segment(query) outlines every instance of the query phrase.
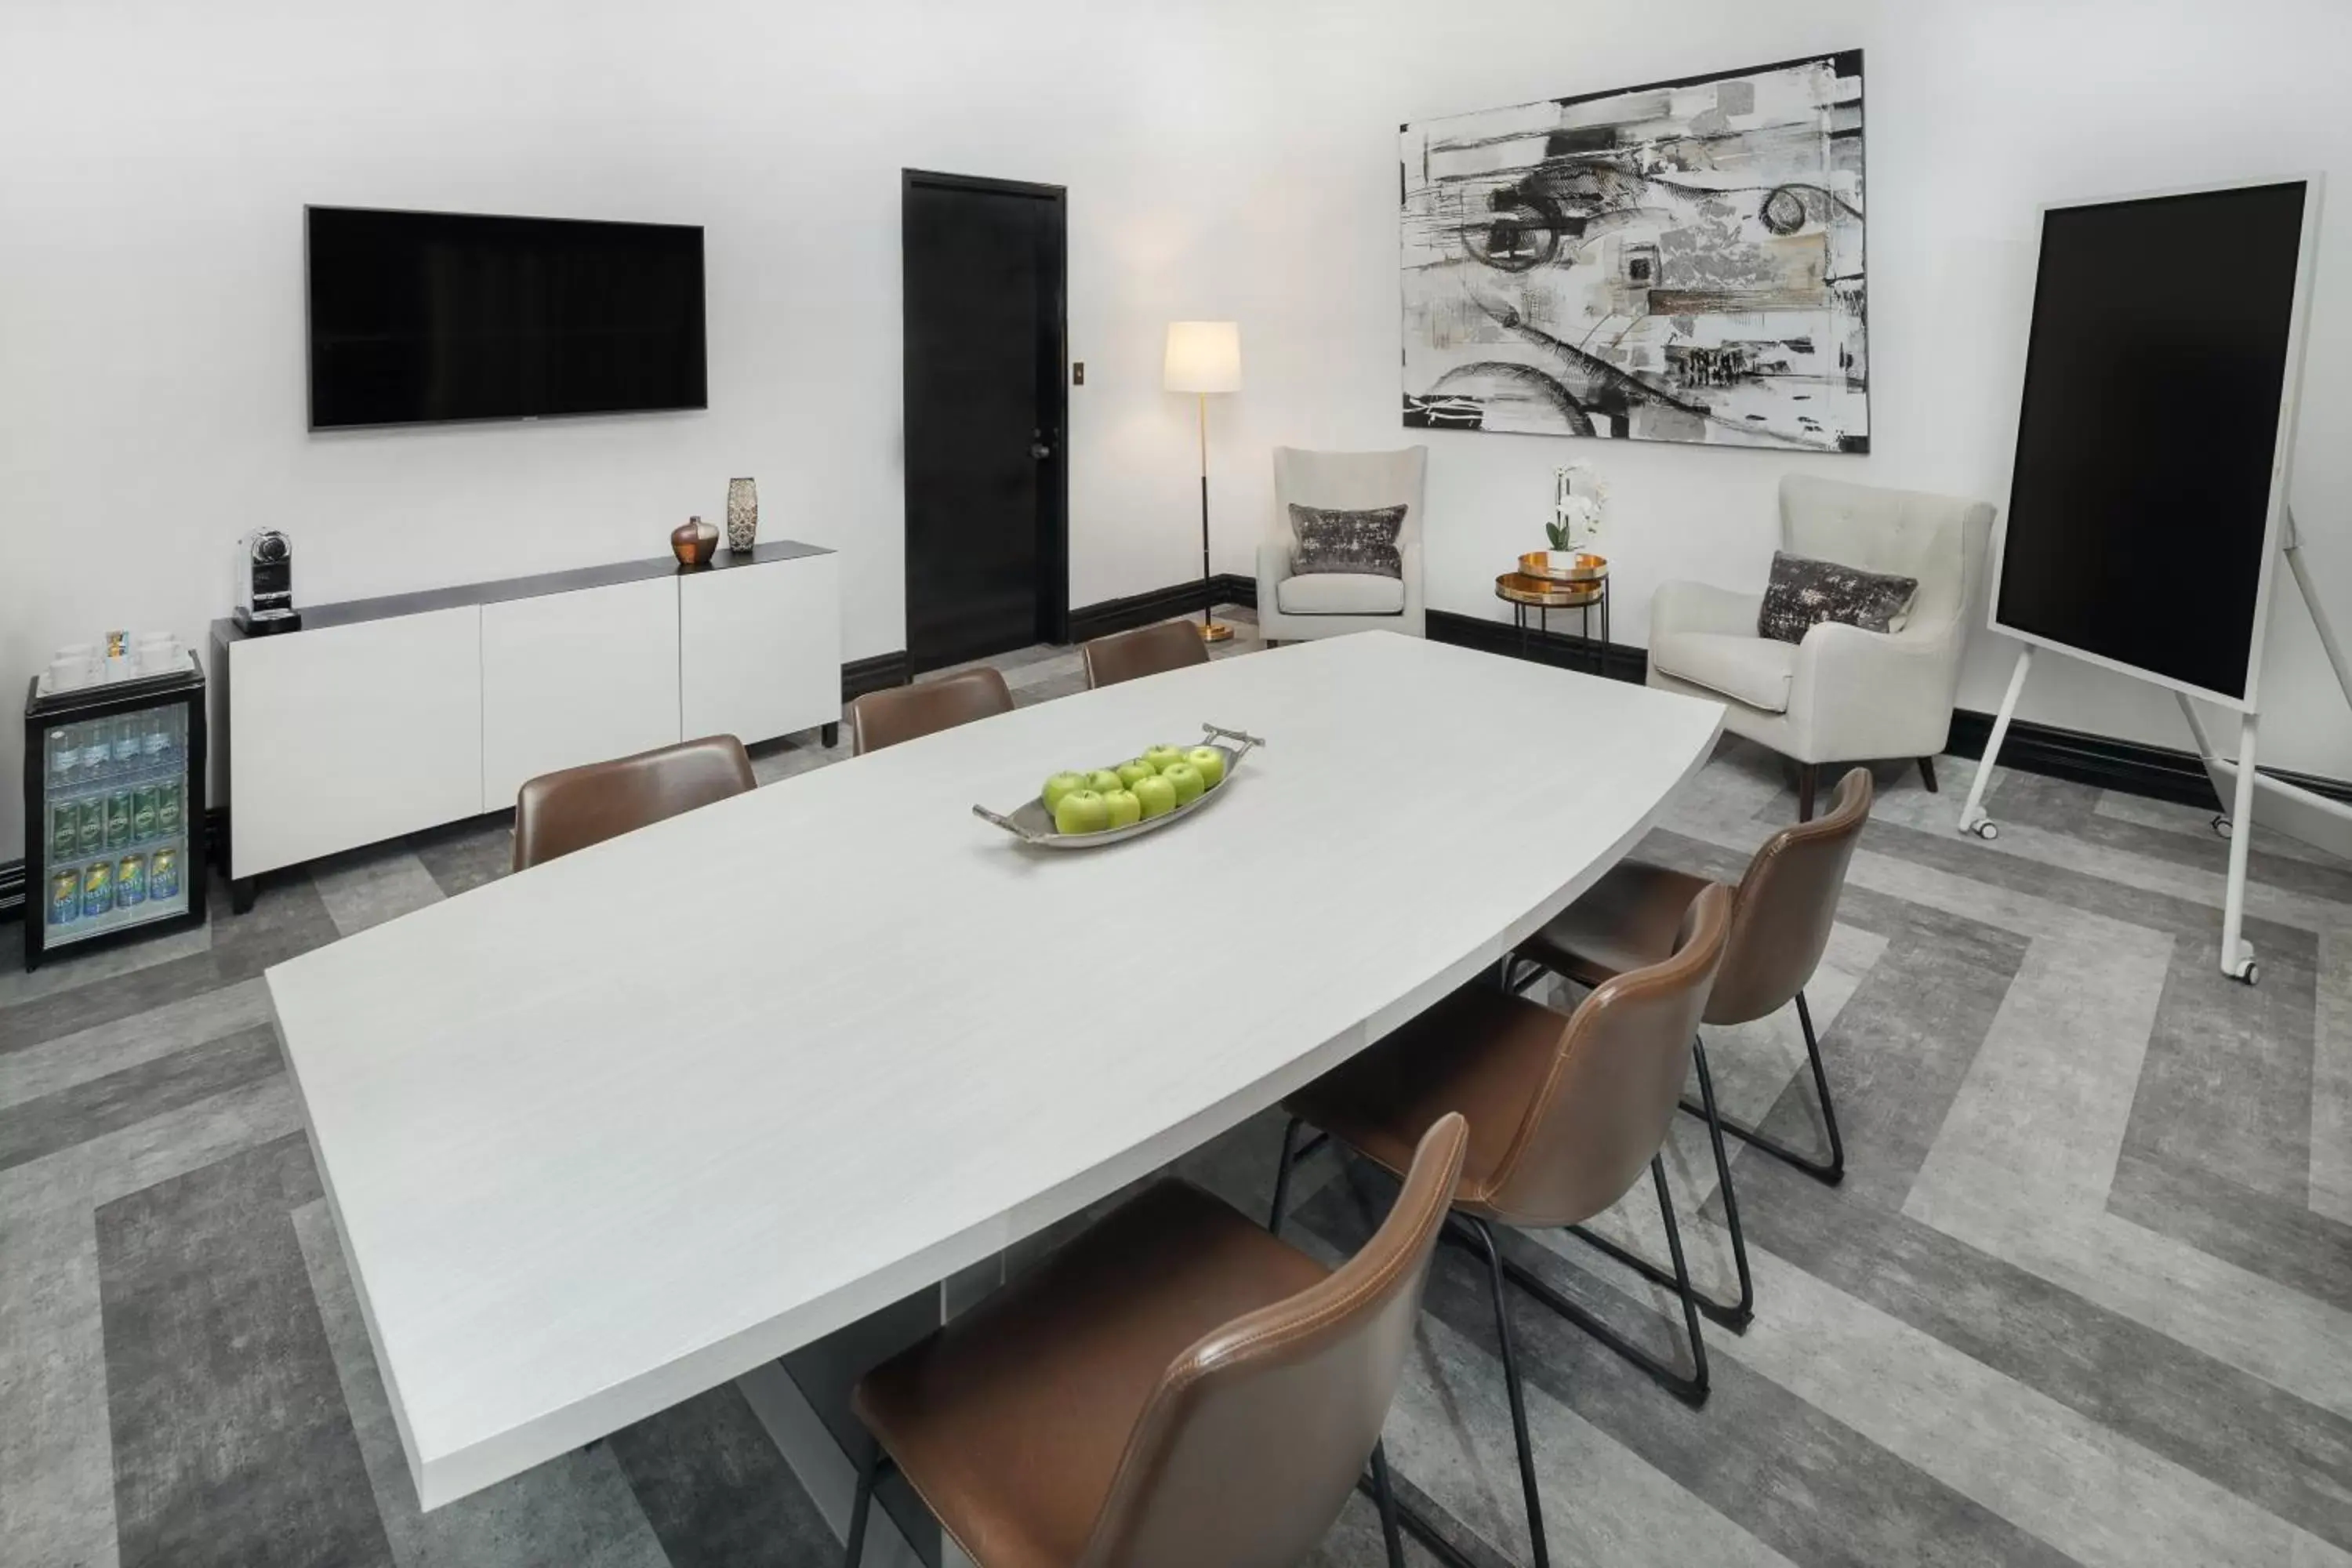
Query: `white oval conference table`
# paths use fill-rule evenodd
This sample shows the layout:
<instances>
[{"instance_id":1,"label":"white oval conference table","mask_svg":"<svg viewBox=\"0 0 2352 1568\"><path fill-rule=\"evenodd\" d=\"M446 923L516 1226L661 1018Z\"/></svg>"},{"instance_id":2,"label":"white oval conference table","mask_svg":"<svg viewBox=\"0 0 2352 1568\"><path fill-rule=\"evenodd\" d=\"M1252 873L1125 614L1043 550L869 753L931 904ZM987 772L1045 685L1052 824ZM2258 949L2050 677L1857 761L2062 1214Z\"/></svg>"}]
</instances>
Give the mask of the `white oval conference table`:
<instances>
[{"instance_id":1,"label":"white oval conference table","mask_svg":"<svg viewBox=\"0 0 2352 1568\"><path fill-rule=\"evenodd\" d=\"M768 1363L975 1265L1257 1113L1489 967L1620 858L1709 752L1721 720L1716 704L1379 632L1236 658L1024 709L806 774L614 839L331 944L268 972L278 1028L421 1504L438 1507ZM1083 853L1035 850L971 816L974 802L1008 811L1057 768L1118 762L1160 740L1194 744L1204 721L1265 737L1216 802L1171 829Z\"/></svg>"}]
</instances>

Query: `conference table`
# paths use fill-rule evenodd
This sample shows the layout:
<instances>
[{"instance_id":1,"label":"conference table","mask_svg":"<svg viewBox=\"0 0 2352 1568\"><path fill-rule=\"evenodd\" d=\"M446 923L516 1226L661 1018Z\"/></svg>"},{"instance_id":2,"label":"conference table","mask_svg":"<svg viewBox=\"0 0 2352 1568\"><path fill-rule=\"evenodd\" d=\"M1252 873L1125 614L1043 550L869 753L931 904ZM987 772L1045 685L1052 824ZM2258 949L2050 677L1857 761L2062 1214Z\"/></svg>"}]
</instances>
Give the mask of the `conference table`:
<instances>
[{"instance_id":1,"label":"conference table","mask_svg":"<svg viewBox=\"0 0 2352 1568\"><path fill-rule=\"evenodd\" d=\"M1371 632L1230 658L1033 706L801 775L569 855L272 967L267 979L285 1053L421 1505L436 1508L812 1346L938 1288L1251 1117L1483 973L1623 855L1712 750L1722 710L1708 702L1395 635ZM1034 848L973 816L973 804L1009 811L1060 768L1113 763L1160 742L1197 744L1205 722L1265 739L1204 808L1161 832L1082 851Z\"/></svg>"}]
</instances>

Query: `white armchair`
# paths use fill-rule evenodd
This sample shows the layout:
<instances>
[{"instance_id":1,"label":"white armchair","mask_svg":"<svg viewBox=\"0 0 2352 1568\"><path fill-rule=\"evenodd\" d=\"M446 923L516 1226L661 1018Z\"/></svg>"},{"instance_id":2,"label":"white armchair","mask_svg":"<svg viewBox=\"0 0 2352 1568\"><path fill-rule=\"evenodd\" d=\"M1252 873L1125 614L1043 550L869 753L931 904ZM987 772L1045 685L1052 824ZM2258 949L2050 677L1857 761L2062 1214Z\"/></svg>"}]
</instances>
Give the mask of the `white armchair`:
<instances>
[{"instance_id":1,"label":"white armchair","mask_svg":"<svg viewBox=\"0 0 2352 1568\"><path fill-rule=\"evenodd\" d=\"M1259 545L1257 556L1257 613L1261 634L1268 642L1312 638L1369 629L1388 629L1422 637L1425 625L1421 550L1427 448L1417 446L1395 451L1318 452L1278 447L1274 453L1276 501L1273 525ZM1293 533L1287 507L1292 503L1328 509L1361 510L1404 504L1407 510L1399 536L1402 579L1345 573L1292 576Z\"/></svg>"},{"instance_id":2,"label":"white armchair","mask_svg":"<svg viewBox=\"0 0 2352 1568\"><path fill-rule=\"evenodd\" d=\"M1932 760L1947 742L1968 627L1965 618L1983 567L1994 509L1983 502L1790 474L1780 487L1782 548L1790 553L1917 579L1919 585L1906 615L1891 633L1875 633L1836 622L1815 625L1797 645L1757 636L1761 596L1685 581L1664 584L1652 599L1648 684L1724 702L1727 728L1791 758L1799 763L1800 817L1810 818L1817 771L1825 764L1915 756L1927 789L1936 789Z\"/></svg>"}]
</instances>

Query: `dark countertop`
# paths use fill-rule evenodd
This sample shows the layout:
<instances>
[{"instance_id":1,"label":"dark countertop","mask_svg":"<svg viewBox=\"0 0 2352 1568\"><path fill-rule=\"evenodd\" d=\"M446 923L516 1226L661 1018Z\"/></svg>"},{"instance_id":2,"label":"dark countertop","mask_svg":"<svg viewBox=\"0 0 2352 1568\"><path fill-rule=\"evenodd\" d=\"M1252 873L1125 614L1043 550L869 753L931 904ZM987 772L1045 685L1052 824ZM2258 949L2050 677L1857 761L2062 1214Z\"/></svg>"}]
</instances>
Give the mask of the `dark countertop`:
<instances>
[{"instance_id":1,"label":"dark countertop","mask_svg":"<svg viewBox=\"0 0 2352 1568\"><path fill-rule=\"evenodd\" d=\"M322 629L381 619L584 590L667 576L686 576L830 553L830 549L782 539L759 542L748 556L722 549L707 567L688 570L671 557L611 563L492 582L457 585L368 599L315 605L298 603L303 630ZM243 640L248 634L230 617L212 622L212 638L216 644Z\"/></svg>"}]
</instances>

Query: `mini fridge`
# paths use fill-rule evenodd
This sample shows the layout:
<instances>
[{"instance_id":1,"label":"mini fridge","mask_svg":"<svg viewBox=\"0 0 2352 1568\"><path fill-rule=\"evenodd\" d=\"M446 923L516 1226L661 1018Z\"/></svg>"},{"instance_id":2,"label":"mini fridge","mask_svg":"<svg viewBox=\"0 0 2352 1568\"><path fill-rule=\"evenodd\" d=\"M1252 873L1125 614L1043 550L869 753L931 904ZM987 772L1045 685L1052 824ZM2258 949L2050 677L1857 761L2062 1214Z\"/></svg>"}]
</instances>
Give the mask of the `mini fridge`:
<instances>
[{"instance_id":1,"label":"mini fridge","mask_svg":"<svg viewBox=\"0 0 2352 1568\"><path fill-rule=\"evenodd\" d=\"M25 740L26 856L25 964L29 971L49 957L203 923L205 916L205 675L192 652L183 670L47 693L37 676L27 694Z\"/></svg>"}]
</instances>

